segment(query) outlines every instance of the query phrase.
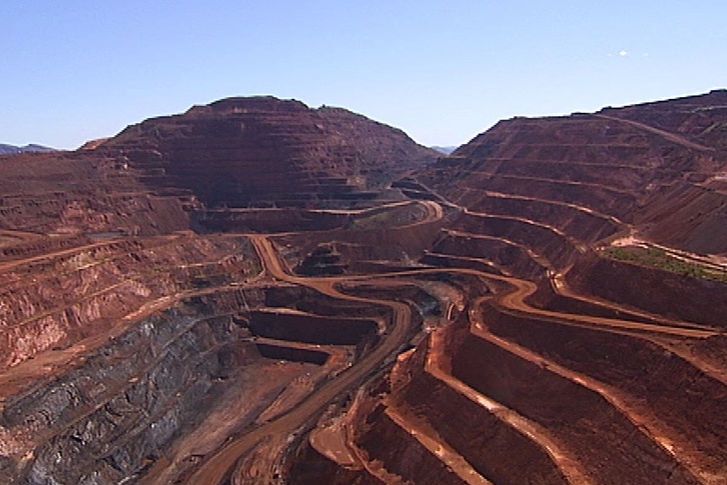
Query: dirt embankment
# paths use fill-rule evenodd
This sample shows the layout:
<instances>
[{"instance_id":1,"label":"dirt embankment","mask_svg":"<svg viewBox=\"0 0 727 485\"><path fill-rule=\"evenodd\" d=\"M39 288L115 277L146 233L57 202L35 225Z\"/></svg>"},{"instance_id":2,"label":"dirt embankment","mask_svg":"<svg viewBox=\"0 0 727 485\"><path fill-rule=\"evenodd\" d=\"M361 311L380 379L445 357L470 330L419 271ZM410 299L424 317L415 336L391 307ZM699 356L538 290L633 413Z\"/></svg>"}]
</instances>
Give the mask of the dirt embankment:
<instances>
[{"instance_id":1,"label":"dirt embankment","mask_svg":"<svg viewBox=\"0 0 727 485\"><path fill-rule=\"evenodd\" d=\"M257 343L256 346L259 353L265 358L287 360L297 362L306 362L318 365L324 365L329 358L329 354L317 350L300 348L262 343Z\"/></svg>"},{"instance_id":2,"label":"dirt embankment","mask_svg":"<svg viewBox=\"0 0 727 485\"><path fill-rule=\"evenodd\" d=\"M454 355L452 363L452 374L477 390L547 428L561 446L575 456L588 475L600 477L610 483L621 483L626 476L631 484L653 484L656 476L661 483L689 484L697 482L674 458L647 437L639 428L601 396L593 391L507 351L503 348L467 333Z\"/></svg>"},{"instance_id":3,"label":"dirt embankment","mask_svg":"<svg viewBox=\"0 0 727 485\"><path fill-rule=\"evenodd\" d=\"M412 358L411 380L400 392L401 397L416 415L425 417L444 440L465 458L481 475L494 483L511 484L525 483L544 484L566 483L561 473L543 449L490 412L424 371L422 362L417 363ZM516 454L511 451L518 450Z\"/></svg>"},{"instance_id":4,"label":"dirt embankment","mask_svg":"<svg viewBox=\"0 0 727 485\"><path fill-rule=\"evenodd\" d=\"M573 267L566 275L568 283L575 291L638 308L670 318L727 328L727 322L724 317L727 313L727 299L723 298L727 290L727 284L696 278L599 257L594 256Z\"/></svg>"},{"instance_id":5,"label":"dirt embankment","mask_svg":"<svg viewBox=\"0 0 727 485\"><path fill-rule=\"evenodd\" d=\"M251 314L250 328L254 334L269 338L317 344L344 345L354 345L367 338L373 337L377 333L378 325L375 320L338 317L324 317L306 314L296 314L256 311Z\"/></svg>"},{"instance_id":6,"label":"dirt embankment","mask_svg":"<svg viewBox=\"0 0 727 485\"><path fill-rule=\"evenodd\" d=\"M281 233L285 232L300 231L328 230L343 227L351 218L348 214L319 212L291 208L289 209L266 209L239 211L230 210L218 211L196 211L191 214L191 227L201 232L238 232Z\"/></svg>"},{"instance_id":7,"label":"dirt embankment","mask_svg":"<svg viewBox=\"0 0 727 485\"><path fill-rule=\"evenodd\" d=\"M690 461L698 468L724 473L725 469L720 469L723 456L727 453L727 428L719 417L723 398L727 391L727 385L695 366L693 362L646 338L612 333L606 331L546 322L531 318L503 313L491 306L485 306L484 315L488 330L503 338L534 351L561 365L612 387L631 410L636 412L645 423L661 436L669 440L681 456L691 457ZM695 350L713 358L725 352L724 337L715 336L695 344Z\"/></svg>"},{"instance_id":8,"label":"dirt embankment","mask_svg":"<svg viewBox=\"0 0 727 485\"><path fill-rule=\"evenodd\" d=\"M430 255L425 256L424 262L431 264L438 262L437 266L454 267L466 267L487 272L496 271L506 271L519 277L536 278L544 274L545 268L528 254L528 248L509 241L483 237L479 238L463 233L448 233L445 237L441 238L433 248L433 252L437 253L436 258ZM493 264L488 266L485 261Z\"/></svg>"},{"instance_id":9,"label":"dirt embankment","mask_svg":"<svg viewBox=\"0 0 727 485\"><path fill-rule=\"evenodd\" d=\"M292 465L289 471L289 477L288 484L293 485L308 485L318 483L324 483L332 485L385 485L380 480L360 469L354 470L343 468L320 453L306 441L292 460Z\"/></svg>"},{"instance_id":10,"label":"dirt embankment","mask_svg":"<svg viewBox=\"0 0 727 485\"><path fill-rule=\"evenodd\" d=\"M388 307L332 297L318 292L310 288L302 286L272 286L265 289L265 297L264 304L268 307L277 307L293 309L308 313L333 317L339 315L355 315L366 318L381 318L387 321L391 320L392 316L391 311Z\"/></svg>"},{"instance_id":11,"label":"dirt embankment","mask_svg":"<svg viewBox=\"0 0 727 485\"><path fill-rule=\"evenodd\" d=\"M522 220L497 217L481 217L470 215L463 215L450 226L455 230L476 235L480 234L504 239L514 242L523 247L529 248L534 252L544 257L554 266L561 268L566 266L576 251L572 241L561 232L556 232L552 228Z\"/></svg>"},{"instance_id":12,"label":"dirt embankment","mask_svg":"<svg viewBox=\"0 0 727 485\"><path fill-rule=\"evenodd\" d=\"M286 247L299 248L296 252L284 254L290 267L295 267L298 260L311 253L322 244L333 244L340 255L341 264L349 265L354 262L367 261L409 262L418 260L433 244L438 237L444 222L438 216L392 227L377 227L372 223L373 228L365 228L354 230L334 230L317 233L310 233L280 237L275 240Z\"/></svg>"},{"instance_id":13,"label":"dirt embankment","mask_svg":"<svg viewBox=\"0 0 727 485\"><path fill-rule=\"evenodd\" d=\"M554 291L553 286L544 280L539 284L538 289L535 293L526 299L527 302L535 307L562 313L586 315L615 319L620 319L624 318L634 321L648 323L653 323L653 320L646 317L629 313L622 309L612 308L592 302L559 294Z\"/></svg>"}]
</instances>

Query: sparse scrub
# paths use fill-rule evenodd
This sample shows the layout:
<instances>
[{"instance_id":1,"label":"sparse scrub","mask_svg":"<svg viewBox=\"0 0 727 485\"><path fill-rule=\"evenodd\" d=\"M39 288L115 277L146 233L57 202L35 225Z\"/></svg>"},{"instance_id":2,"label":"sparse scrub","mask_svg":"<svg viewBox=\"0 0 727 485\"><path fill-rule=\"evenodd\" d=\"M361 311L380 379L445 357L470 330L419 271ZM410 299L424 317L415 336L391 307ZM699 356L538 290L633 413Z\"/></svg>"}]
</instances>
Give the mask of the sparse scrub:
<instances>
[{"instance_id":1,"label":"sparse scrub","mask_svg":"<svg viewBox=\"0 0 727 485\"><path fill-rule=\"evenodd\" d=\"M727 271L721 271L704 266L697 263L685 261L669 254L664 250L656 248L648 248L631 246L629 247L610 247L603 250L602 254L607 257L612 259L629 262L640 266L651 267L687 276L697 278L723 282L727 282Z\"/></svg>"}]
</instances>

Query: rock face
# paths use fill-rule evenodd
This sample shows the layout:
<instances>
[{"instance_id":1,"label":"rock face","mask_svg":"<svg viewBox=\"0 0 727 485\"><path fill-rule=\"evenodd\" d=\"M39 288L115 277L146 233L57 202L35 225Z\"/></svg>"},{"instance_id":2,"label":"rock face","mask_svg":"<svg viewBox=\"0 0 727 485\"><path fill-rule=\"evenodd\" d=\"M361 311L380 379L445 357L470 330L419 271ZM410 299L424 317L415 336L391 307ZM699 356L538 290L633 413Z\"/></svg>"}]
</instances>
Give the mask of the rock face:
<instances>
[{"instance_id":1,"label":"rock face","mask_svg":"<svg viewBox=\"0 0 727 485\"><path fill-rule=\"evenodd\" d=\"M269 205L308 206L320 199L341 199L348 202L367 198L369 189L377 188L436 158L436 152L417 145L403 132L342 109L325 107L314 110L297 101L263 97L251 98L230 98L205 106L195 106L183 115L152 119L128 128L104 145L105 149L119 150L127 156L131 166L143 172L143 180L153 190L163 187L190 190L209 207L222 205L236 207Z\"/></svg>"},{"instance_id":2,"label":"rock face","mask_svg":"<svg viewBox=\"0 0 727 485\"><path fill-rule=\"evenodd\" d=\"M727 428L723 420L727 381L727 225L727 93L718 90L705 95L565 117L505 120L447 156L438 157L397 130L339 108L310 109L301 103L266 97L227 99L177 115L148 120L76 152L20 154L0 158L0 483L297 483L479 483L720 484L727 475Z\"/></svg>"},{"instance_id":3,"label":"rock face","mask_svg":"<svg viewBox=\"0 0 727 485\"><path fill-rule=\"evenodd\" d=\"M28 233L24 237L16 234L15 241L30 241L41 235L65 236L116 231L128 234L158 234L188 227L188 217L178 196L160 191L154 192L147 189L125 159L117 154L106 155L74 152L35 153L0 157L3 174L0 184L0 223L3 229Z\"/></svg>"}]
</instances>

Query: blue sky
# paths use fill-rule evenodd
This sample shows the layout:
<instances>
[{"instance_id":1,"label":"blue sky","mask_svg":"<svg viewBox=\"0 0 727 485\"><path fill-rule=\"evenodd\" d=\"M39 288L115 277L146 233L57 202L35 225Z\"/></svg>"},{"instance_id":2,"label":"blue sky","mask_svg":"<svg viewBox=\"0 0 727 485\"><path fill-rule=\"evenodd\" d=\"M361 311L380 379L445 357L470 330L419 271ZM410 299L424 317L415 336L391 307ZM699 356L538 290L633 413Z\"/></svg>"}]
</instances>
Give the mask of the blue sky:
<instances>
[{"instance_id":1,"label":"blue sky","mask_svg":"<svg viewBox=\"0 0 727 485\"><path fill-rule=\"evenodd\" d=\"M323 104L341 106L401 128L422 144L460 145L502 118L569 113L703 92L727 86L727 1L644 1L403 1L250 1L236 0L175 1L7 0L0 5L0 143L24 144L34 142L61 148L75 148L87 140L115 134L126 126L152 116L182 112L191 106L230 96L264 94L298 99L315 108Z\"/></svg>"}]
</instances>

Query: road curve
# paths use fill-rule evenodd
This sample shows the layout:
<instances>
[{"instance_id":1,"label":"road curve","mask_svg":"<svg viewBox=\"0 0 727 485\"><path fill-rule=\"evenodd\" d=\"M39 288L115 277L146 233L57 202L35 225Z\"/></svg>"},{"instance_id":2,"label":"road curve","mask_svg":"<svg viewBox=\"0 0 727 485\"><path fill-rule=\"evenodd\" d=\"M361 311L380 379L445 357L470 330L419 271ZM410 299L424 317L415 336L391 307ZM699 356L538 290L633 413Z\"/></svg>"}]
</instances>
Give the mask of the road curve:
<instances>
[{"instance_id":1,"label":"road curve","mask_svg":"<svg viewBox=\"0 0 727 485\"><path fill-rule=\"evenodd\" d=\"M624 123L660 136L672 142L683 146L692 149L705 152L715 152L714 148L695 143L679 135L633 120L600 114L594 114L595 117Z\"/></svg>"},{"instance_id":2,"label":"road curve","mask_svg":"<svg viewBox=\"0 0 727 485\"><path fill-rule=\"evenodd\" d=\"M635 321L560 312L533 307L526 301L528 297L535 293L538 286L532 282L513 277L493 274L467 268L424 268L383 274L356 276L337 276L318 279L330 283L346 281L356 281L387 277L413 276L427 274L440 274L444 273L472 275L485 279L495 280L509 284L512 290L501 293L494 299L494 303L506 311L514 311L537 316L546 319L553 319L566 324L588 325L592 328L610 329L628 331L636 331L698 339L710 338L721 333L709 327L685 322L678 322L681 324L664 325L636 322ZM293 277L297 280L305 281L305 279ZM360 301L377 301L365 299Z\"/></svg>"},{"instance_id":3,"label":"road curve","mask_svg":"<svg viewBox=\"0 0 727 485\"><path fill-rule=\"evenodd\" d=\"M271 276L284 281L308 286L338 298L360 301L389 306L392 310L394 315L391 327L378 346L347 370L315 391L296 407L280 417L258 427L231 441L210 457L188 478L187 483L203 485L220 484L230 477L239 458L266 436L275 435L287 436L312 418L337 396L358 384L381 364L389 355L406 342L411 320L411 310L407 305L398 302L354 297L338 292L333 286L334 282L324 278L298 278L285 272L270 241L264 236L255 235L250 237Z\"/></svg>"},{"instance_id":4,"label":"road curve","mask_svg":"<svg viewBox=\"0 0 727 485\"><path fill-rule=\"evenodd\" d=\"M383 274L318 277L300 277L287 273L268 235L247 234L258 254L269 277L290 283L306 286L327 295L338 298L387 306L393 311L393 322L377 347L350 368L316 390L297 406L283 415L256 428L229 442L212 455L207 457L185 482L192 484L219 484L229 480L240 458L264 438L270 436L286 437L308 422L337 396L358 385L388 357L406 342L411 323L411 309L401 302L357 297L344 294L336 289L335 285L342 282L369 281L373 279L396 276L417 276L437 273L466 274L509 284L511 290L503 292L494 298L493 303L506 311L520 312L572 325L596 327L609 331L675 335L690 338L706 338L718 334L711 329L690 327L688 323L683 326L670 326L552 311L531 306L525 300L537 290L536 283L507 276L496 275L465 268L424 268ZM427 205L429 215L427 221L442 217L438 204ZM151 476L146 476L142 482L150 483Z\"/></svg>"}]
</instances>

